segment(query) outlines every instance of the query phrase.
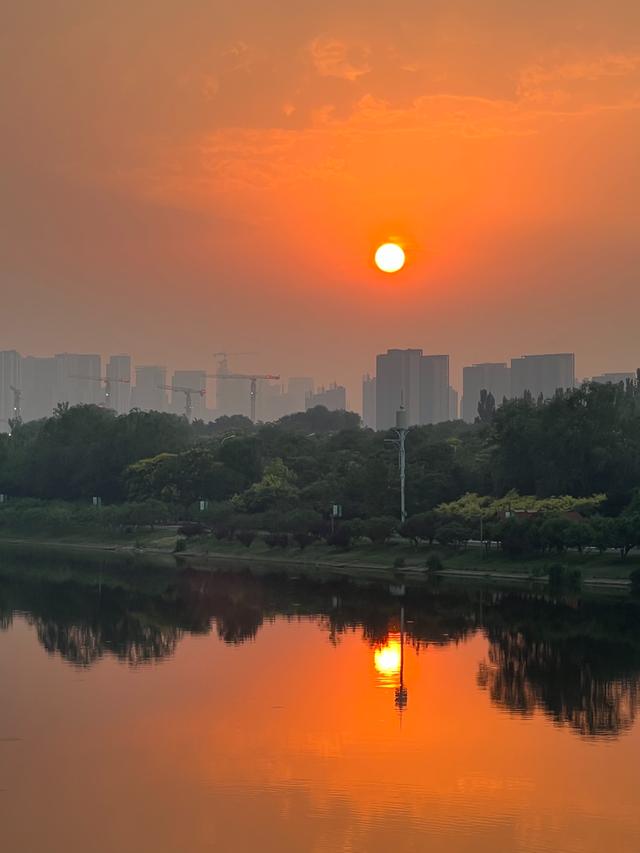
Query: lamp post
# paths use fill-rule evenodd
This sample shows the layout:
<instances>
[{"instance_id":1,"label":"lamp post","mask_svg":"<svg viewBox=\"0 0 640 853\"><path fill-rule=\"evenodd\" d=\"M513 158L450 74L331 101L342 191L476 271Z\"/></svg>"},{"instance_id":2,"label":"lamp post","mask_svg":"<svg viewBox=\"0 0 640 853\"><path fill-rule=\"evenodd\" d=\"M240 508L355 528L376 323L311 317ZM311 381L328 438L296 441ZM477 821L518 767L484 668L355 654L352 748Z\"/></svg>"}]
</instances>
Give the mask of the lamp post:
<instances>
[{"instance_id":1,"label":"lamp post","mask_svg":"<svg viewBox=\"0 0 640 853\"><path fill-rule=\"evenodd\" d=\"M406 436L408 429L408 414L402 403L396 414L396 426L393 431L397 437L392 439L385 440L398 447L398 457L400 480L400 505L401 524L406 521L405 476L406 463L405 442Z\"/></svg>"}]
</instances>

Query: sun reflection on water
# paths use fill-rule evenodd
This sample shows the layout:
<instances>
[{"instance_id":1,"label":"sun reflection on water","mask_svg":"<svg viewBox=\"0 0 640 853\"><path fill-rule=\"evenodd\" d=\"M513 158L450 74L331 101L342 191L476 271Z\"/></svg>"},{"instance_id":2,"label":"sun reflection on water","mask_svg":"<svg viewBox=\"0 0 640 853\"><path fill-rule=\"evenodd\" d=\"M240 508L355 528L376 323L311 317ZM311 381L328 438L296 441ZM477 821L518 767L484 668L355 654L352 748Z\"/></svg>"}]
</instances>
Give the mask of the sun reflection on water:
<instances>
[{"instance_id":1,"label":"sun reflection on water","mask_svg":"<svg viewBox=\"0 0 640 853\"><path fill-rule=\"evenodd\" d=\"M388 688L394 688L398 686L400 679L400 675L402 663L402 651L401 647L400 634L395 633L389 635L385 644L376 648L374 652L374 665L378 675L378 680L381 686Z\"/></svg>"}]
</instances>

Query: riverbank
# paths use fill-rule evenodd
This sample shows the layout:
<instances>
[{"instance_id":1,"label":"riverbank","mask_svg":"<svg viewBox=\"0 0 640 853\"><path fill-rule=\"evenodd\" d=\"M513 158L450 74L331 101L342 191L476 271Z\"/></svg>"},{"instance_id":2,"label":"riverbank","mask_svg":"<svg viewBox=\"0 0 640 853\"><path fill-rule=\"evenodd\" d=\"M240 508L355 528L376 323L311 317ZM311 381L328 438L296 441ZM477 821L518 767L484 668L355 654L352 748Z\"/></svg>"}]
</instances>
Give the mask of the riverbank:
<instances>
[{"instance_id":1,"label":"riverbank","mask_svg":"<svg viewBox=\"0 0 640 853\"><path fill-rule=\"evenodd\" d=\"M624 562L614 553L601 554L572 552L520 560L510 559L497 551L484 552L482 548L470 546L461 550L424 546L416 547L399 539L381 546L367 543L353 545L348 551L316 542L303 549L291 546L270 548L259 538L248 547L236 541L219 540L211 536L198 536L187 539L178 536L174 527L117 535L94 534L89 531L57 536L12 536L5 533L0 539L0 544L117 554L175 561L199 568L218 566L225 563L272 571L277 568L307 574L316 573L352 577L418 582L422 579L437 577L476 581L547 583L550 566L560 566L573 583L596 587L629 589L629 573L640 566L640 558L632 554ZM177 541L184 542L182 550L176 551Z\"/></svg>"}]
</instances>

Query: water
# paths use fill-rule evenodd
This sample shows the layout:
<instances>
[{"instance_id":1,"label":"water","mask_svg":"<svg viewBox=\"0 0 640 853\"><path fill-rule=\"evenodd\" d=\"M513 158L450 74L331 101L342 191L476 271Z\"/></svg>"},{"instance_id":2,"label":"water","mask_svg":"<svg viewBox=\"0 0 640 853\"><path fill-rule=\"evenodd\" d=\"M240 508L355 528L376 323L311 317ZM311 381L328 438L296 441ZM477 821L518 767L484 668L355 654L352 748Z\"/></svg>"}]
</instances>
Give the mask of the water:
<instances>
[{"instance_id":1,"label":"water","mask_svg":"<svg viewBox=\"0 0 640 853\"><path fill-rule=\"evenodd\" d=\"M306 853L549 851L555 853L621 853L640 850L639 781L640 605L627 598L550 599L531 592L439 587L395 596L382 589L220 572L213 574L79 558L40 557L0 553L0 847L4 853L196 853L200 851Z\"/></svg>"}]
</instances>

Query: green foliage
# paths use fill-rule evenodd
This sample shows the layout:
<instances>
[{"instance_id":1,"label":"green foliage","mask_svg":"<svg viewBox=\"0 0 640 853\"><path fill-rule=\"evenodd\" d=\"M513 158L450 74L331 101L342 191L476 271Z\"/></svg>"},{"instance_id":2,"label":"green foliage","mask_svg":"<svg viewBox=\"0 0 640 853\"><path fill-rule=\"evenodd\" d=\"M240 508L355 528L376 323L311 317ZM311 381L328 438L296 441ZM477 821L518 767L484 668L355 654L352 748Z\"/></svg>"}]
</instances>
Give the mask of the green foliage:
<instances>
[{"instance_id":1,"label":"green foliage","mask_svg":"<svg viewBox=\"0 0 640 853\"><path fill-rule=\"evenodd\" d=\"M323 406L319 405L305 411L285 416L278 421L278 426L287 430L304 432L305 434L312 433L318 433L337 432L345 430L357 430L360 425L360 417L353 412L329 410Z\"/></svg>"},{"instance_id":2,"label":"green foliage","mask_svg":"<svg viewBox=\"0 0 640 853\"><path fill-rule=\"evenodd\" d=\"M435 537L441 545L458 547L466 545L471 536L471 532L468 524L463 519L448 521L437 526L435 533Z\"/></svg>"},{"instance_id":3,"label":"green foliage","mask_svg":"<svg viewBox=\"0 0 640 853\"><path fill-rule=\"evenodd\" d=\"M256 537L256 532L252 530L241 530L236 533L236 539L247 548L251 546Z\"/></svg>"},{"instance_id":4,"label":"green foliage","mask_svg":"<svg viewBox=\"0 0 640 853\"><path fill-rule=\"evenodd\" d=\"M294 472L289 469L281 459L276 458L266 466L261 480L248 488L244 493L233 498L232 503L237 510L251 513L264 511L270 509L288 507L297 499L299 492L295 484L296 478Z\"/></svg>"},{"instance_id":5,"label":"green foliage","mask_svg":"<svg viewBox=\"0 0 640 853\"><path fill-rule=\"evenodd\" d=\"M430 571L441 571L443 568L443 563L441 557L436 553L432 553L427 556L425 563L426 568Z\"/></svg>"},{"instance_id":6,"label":"green foliage","mask_svg":"<svg viewBox=\"0 0 640 853\"><path fill-rule=\"evenodd\" d=\"M557 589L567 588L576 589L580 587L582 579L581 572L576 569L572 569L560 563L553 563L548 568L548 579L550 587Z\"/></svg>"},{"instance_id":7,"label":"green foliage","mask_svg":"<svg viewBox=\"0 0 640 853\"><path fill-rule=\"evenodd\" d=\"M314 538L311 534L303 532L293 533L293 538L296 543L301 550L303 550L314 542Z\"/></svg>"},{"instance_id":8,"label":"green foliage","mask_svg":"<svg viewBox=\"0 0 640 853\"><path fill-rule=\"evenodd\" d=\"M254 425L242 418L223 418L209 425L166 414L133 411L124 417L96 406L60 406L52 418L16 426L11 436L0 436L0 491L16 498L49 500L51 508L24 505L3 517L26 527L27 520L48 530L68 529L79 524L124 527L146 526L191 518L228 532L250 529L314 537L326 535L331 504L343 506L342 538L370 537L376 544L385 543L398 528L399 486L396 450L385 443L386 433L360 429L357 415L318 408L265 425ZM587 385L546 402L527 399L508 402L494 411L487 395L480 423L452 422L409 429L407 437L407 505L411 514L400 531L416 545L436 540L456 547L478 537L482 518L485 541L498 540L506 553L522 555L593 547L618 550L622 559L640 543L640 389L636 381L618 386ZM103 498L101 521L87 506L94 495ZM210 505L201 513L197 503L204 498ZM563 516L573 512L588 521Z\"/></svg>"},{"instance_id":9,"label":"green foliage","mask_svg":"<svg viewBox=\"0 0 640 853\"><path fill-rule=\"evenodd\" d=\"M328 545L340 548L347 551L351 546L352 540L352 534L348 524L344 524L337 527L333 533L328 535L326 539Z\"/></svg>"},{"instance_id":10,"label":"green foliage","mask_svg":"<svg viewBox=\"0 0 640 853\"><path fill-rule=\"evenodd\" d=\"M574 497L570 495L564 495L539 498L534 495L520 495L516 490L511 490L501 497L481 496L475 493L466 493L455 501L441 504L436 508L436 512L442 515L453 516L461 516L468 519L485 518L491 518L508 511L527 511L533 513L556 513L574 511L586 514L590 513L602 505L606 499L606 494L594 494L587 497Z\"/></svg>"},{"instance_id":11,"label":"green foliage","mask_svg":"<svg viewBox=\"0 0 640 853\"><path fill-rule=\"evenodd\" d=\"M383 544L391 537L398 527L398 521L392 517L385 516L371 518L365 522L365 532L374 544Z\"/></svg>"}]
</instances>

